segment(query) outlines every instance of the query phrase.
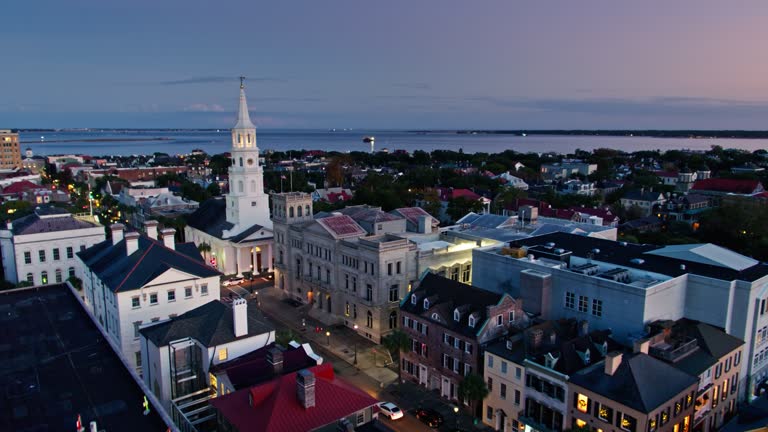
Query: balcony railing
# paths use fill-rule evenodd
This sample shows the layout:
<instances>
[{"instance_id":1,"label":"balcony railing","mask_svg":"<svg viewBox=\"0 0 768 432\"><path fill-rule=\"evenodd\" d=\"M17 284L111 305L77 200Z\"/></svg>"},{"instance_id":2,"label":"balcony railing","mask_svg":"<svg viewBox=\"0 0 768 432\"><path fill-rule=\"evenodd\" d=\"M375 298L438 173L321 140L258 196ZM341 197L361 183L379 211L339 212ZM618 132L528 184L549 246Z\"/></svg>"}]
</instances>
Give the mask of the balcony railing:
<instances>
[{"instance_id":1,"label":"balcony railing","mask_svg":"<svg viewBox=\"0 0 768 432\"><path fill-rule=\"evenodd\" d=\"M547 426L539 422L533 418L526 415L525 410L521 410L518 414L518 421L526 425L531 427L531 428L541 432L558 432Z\"/></svg>"}]
</instances>

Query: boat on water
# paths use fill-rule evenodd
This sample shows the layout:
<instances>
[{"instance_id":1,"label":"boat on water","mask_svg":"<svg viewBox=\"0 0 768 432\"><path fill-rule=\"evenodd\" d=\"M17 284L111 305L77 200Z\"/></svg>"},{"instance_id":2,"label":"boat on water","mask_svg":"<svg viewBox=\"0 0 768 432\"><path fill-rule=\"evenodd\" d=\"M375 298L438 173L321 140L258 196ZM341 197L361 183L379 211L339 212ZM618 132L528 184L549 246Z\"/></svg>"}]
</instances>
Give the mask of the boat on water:
<instances>
[{"instance_id":1,"label":"boat on water","mask_svg":"<svg viewBox=\"0 0 768 432\"><path fill-rule=\"evenodd\" d=\"M363 138L363 142L366 143L370 143L375 141L375 137L373 136L366 136Z\"/></svg>"}]
</instances>

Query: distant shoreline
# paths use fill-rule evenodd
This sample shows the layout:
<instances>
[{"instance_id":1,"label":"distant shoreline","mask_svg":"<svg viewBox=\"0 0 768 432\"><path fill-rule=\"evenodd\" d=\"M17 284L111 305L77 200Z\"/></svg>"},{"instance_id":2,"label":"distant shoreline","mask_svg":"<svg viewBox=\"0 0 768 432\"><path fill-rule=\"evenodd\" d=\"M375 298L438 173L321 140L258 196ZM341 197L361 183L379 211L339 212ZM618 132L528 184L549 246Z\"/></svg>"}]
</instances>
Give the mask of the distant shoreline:
<instances>
[{"instance_id":1,"label":"distant shoreline","mask_svg":"<svg viewBox=\"0 0 768 432\"><path fill-rule=\"evenodd\" d=\"M173 138L156 137L152 138L97 138L75 139L60 139L37 141L20 141L21 144L31 144L50 143L86 142L135 142L158 141L172 141Z\"/></svg>"},{"instance_id":2,"label":"distant shoreline","mask_svg":"<svg viewBox=\"0 0 768 432\"><path fill-rule=\"evenodd\" d=\"M385 132L401 132L419 135L445 134L468 135L507 135L522 136L527 135L550 136L589 136L622 137L673 138L708 139L724 138L735 139L768 139L768 130L700 130L696 129L672 130L645 129L639 130L623 129L538 129L426 129L357 129L343 132L349 134L378 131ZM29 133L63 133L144 132L156 132L160 133L177 132L229 132L225 129L205 128L192 128L188 129L178 128L157 129L153 128L95 128L91 129L73 128L71 129L18 129L18 132ZM320 129L298 129L294 131L338 133L342 131ZM131 141L154 140L154 138L139 138L133 139L127 138L123 141ZM62 140L51 140L50 142L69 142ZM121 141L121 139L109 139L109 141ZM27 143L33 143L38 141L27 141ZM271 129L262 129L266 132Z\"/></svg>"}]
</instances>

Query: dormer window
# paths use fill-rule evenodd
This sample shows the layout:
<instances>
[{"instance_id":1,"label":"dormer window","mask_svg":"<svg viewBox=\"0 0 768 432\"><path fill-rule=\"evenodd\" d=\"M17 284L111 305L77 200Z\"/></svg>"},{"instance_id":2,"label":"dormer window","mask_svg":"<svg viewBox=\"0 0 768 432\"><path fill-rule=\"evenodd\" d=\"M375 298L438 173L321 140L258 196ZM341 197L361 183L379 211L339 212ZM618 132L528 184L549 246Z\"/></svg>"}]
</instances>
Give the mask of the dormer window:
<instances>
[{"instance_id":1,"label":"dormer window","mask_svg":"<svg viewBox=\"0 0 768 432\"><path fill-rule=\"evenodd\" d=\"M411 298L411 303L414 305L416 305L418 301L418 299L416 295L413 295Z\"/></svg>"},{"instance_id":2,"label":"dormer window","mask_svg":"<svg viewBox=\"0 0 768 432\"><path fill-rule=\"evenodd\" d=\"M559 359L559 357L554 357L551 353L547 353L544 357L545 357L545 365L547 368L554 369L554 368L556 364Z\"/></svg>"},{"instance_id":3,"label":"dormer window","mask_svg":"<svg viewBox=\"0 0 768 432\"><path fill-rule=\"evenodd\" d=\"M423 307L425 310L429 309L429 299L424 299L423 303Z\"/></svg>"},{"instance_id":4,"label":"dormer window","mask_svg":"<svg viewBox=\"0 0 768 432\"><path fill-rule=\"evenodd\" d=\"M470 315L468 322L469 327L474 328L476 323L476 320L474 316L472 315Z\"/></svg>"},{"instance_id":5,"label":"dormer window","mask_svg":"<svg viewBox=\"0 0 768 432\"><path fill-rule=\"evenodd\" d=\"M454 312L454 321L460 321L461 315L458 309L455 309Z\"/></svg>"},{"instance_id":6,"label":"dormer window","mask_svg":"<svg viewBox=\"0 0 768 432\"><path fill-rule=\"evenodd\" d=\"M437 313L433 313L432 315L432 319L439 322L440 320L439 315Z\"/></svg>"}]
</instances>

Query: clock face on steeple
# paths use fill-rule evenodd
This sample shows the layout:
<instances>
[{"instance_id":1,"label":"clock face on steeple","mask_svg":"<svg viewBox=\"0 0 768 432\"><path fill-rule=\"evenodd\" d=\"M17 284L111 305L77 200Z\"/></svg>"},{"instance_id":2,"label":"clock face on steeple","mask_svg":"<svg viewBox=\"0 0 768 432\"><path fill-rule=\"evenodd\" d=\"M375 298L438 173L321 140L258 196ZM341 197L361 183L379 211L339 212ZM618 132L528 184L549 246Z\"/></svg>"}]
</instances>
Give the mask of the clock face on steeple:
<instances>
[{"instance_id":1,"label":"clock face on steeple","mask_svg":"<svg viewBox=\"0 0 768 432\"><path fill-rule=\"evenodd\" d=\"M252 166L254 164L254 160L252 158L248 158L247 160L247 164L248 166Z\"/></svg>"}]
</instances>

